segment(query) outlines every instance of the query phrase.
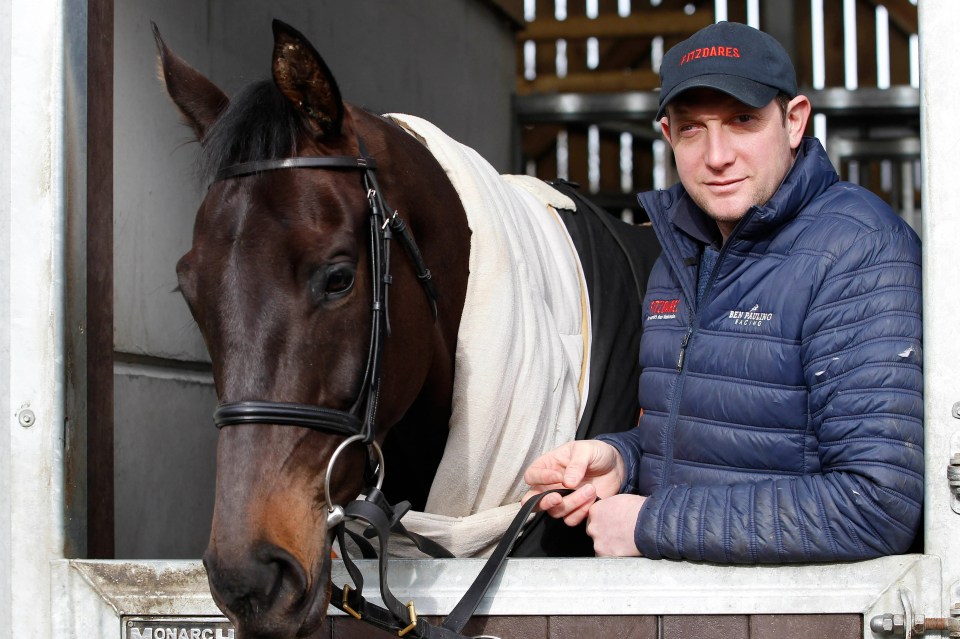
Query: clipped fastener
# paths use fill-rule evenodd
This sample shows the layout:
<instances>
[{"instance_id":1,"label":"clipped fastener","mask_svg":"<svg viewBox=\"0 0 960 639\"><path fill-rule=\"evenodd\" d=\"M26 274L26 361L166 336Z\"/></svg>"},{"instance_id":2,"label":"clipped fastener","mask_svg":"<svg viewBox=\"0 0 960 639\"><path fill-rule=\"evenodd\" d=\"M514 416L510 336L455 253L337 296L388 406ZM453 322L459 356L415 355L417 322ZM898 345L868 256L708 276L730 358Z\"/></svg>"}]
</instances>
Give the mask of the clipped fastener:
<instances>
[{"instance_id":1,"label":"clipped fastener","mask_svg":"<svg viewBox=\"0 0 960 639\"><path fill-rule=\"evenodd\" d=\"M886 614L873 617L869 624L871 630L875 635L888 636L900 638L921 636L927 633L941 633L946 631L949 637L960 637L960 608L954 606L951 610L951 618L929 617L922 615L917 615L913 618L912 622L908 627L904 614ZM908 635L906 631L908 628L912 632Z\"/></svg>"},{"instance_id":2,"label":"clipped fastener","mask_svg":"<svg viewBox=\"0 0 960 639\"><path fill-rule=\"evenodd\" d=\"M327 527L329 531L331 531L344 521L345 517L344 509L340 505L336 505L328 510L327 519Z\"/></svg>"},{"instance_id":3,"label":"clipped fastener","mask_svg":"<svg viewBox=\"0 0 960 639\"><path fill-rule=\"evenodd\" d=\"M19 412L18 416L19 424L25 428L28 428L35 424L36 420L35 414L32 410L28 409L24 409Z\"/></svg>"},{"instance_id":4,"label":"clipped fastener","mask_svg":"<svg viewBox=\"0 0 960 639\"><path fill-rule=\"evenodd\" d=\"M889 614L879 615L872 618L869 624L872 632L876 634L904 636L905 620L903 614Z\"/></svg>"},{"instance_id":5,"label":"clipped fastener","mask_svg":"<svg viewBox=\"0 0 960 639\"><path fill-rule=\"evenodd\" d=\"M947 468L947 475L948 483L954 495L960 495L960 454L954 454Z\"/></svg>"},{"instance_id":6,"label":"clipped fastener","mask_svg":"<svg viewBox=\"0 0 960 639\"><path fill-rule=\"evenodd\" d=\"M951 413L954 418L960 419L960 402L956 402L952 407Z\"/></svg>"}]
</instances>

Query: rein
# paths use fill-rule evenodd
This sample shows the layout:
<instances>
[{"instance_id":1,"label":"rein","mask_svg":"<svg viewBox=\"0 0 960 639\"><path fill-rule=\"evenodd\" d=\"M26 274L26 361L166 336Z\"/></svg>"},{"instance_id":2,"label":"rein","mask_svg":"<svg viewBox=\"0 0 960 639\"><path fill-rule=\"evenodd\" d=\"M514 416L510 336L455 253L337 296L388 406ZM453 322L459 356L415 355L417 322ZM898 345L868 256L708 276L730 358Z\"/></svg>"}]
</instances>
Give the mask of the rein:
<instances>
[{"instance_id":1,"label":"rein","mask_svg":"<svg viewBox=\"0 0 960 639\"><path fill-rule=\"evenodd\" d=\"M370 209L370 256L372 280L371 336L364 378L354 404L348 411L306 404L255 400L222 403L213 413L216 428L248 424L266 424L298 427L346 437L333 453L327 466L324 485L328 511L327 524L329 534L336 536L341 550L341 558L355 585L332 586L331 604L347 614L399 635L427 639L469 639L460 632L473 614L541 498L552 491L541 493L524 504L473 583L453 610L439 626L434 626L417 617L414 601L404 605L390 591L387 581L387 546L391 532L406 536L423 552L435 557L453 558L452 554L439 544L405 529L400 520L410 508L409 501L390 506L380 490L383 481L384 463L382 452L376 441L375 420L379 401L384 337L391 333L388 311L388 288L392 281L389 265L389 241L395 236L410 258L430 304L434 320L438 318L437 297L431 275L411 234L396 210L391 210L384 199L375 176L376 161L368 156L363 140L358 138L360 156L297 157L246 162L229 166L217 172L214 182L276 170L300 168L361 171ZM353 443L365 443L375 456L375 485L368 488L363 498L343 506L332 504L330 485L333 469L341 453ZM379 556L379 581L381 598L386 608L376 605L364 599L362 574L347 552L346 536L351 538L366 558ZM348 529L344 523L356 520L369 525L362 536ZM379 554L375 551L367 538L379 538Z\"/></svg>"}]
</instances>

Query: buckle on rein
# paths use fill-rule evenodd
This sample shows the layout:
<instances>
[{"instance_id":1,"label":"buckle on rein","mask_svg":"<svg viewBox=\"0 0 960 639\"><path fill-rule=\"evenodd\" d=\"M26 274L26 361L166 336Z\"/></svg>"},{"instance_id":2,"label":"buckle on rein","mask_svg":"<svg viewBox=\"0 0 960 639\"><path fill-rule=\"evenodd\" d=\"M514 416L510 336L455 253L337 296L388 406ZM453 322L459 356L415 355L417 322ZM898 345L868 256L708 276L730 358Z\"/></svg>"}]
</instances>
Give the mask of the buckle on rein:
<instances>
[{"instance_id":1,"label":"buckle on rein","mask_svg":"<svg viewBox=\"0 0 960 639\"><path fill-rule=\"evenodd\" d=\"M408 614L409 613L410 624L403 629L398 631L398 636L403 637L409 632L417 626L417 616L414 603L412 600L407 603Z\"/></svg>"},{"instance_id":2,"label":"buckle on rein","mask_svg":"<svg viewBox=\"0 0 960 639\"><path fill-rule=\"evenodd\" d=\"M342 603L341 608L346 612L358 620L362 620L362 615L351 607L348 600L349 594L352 590L349 584L345 583L342 588Z\"/></svg>"},{"instance_id":3,"label":"buckle on rein","mask_svg":"<svg viewBox=\"0 0 960 639\"><path fill-rule=\"evenodd\" d=\"M352 590L351 586L345 582L342 588L343 597L342 595L341 609L349 614L357 620L362 620L362 614L349 605L349 594ZM410 600L406 606L408 611L410 623L404 628L397 631L398 637L403 637L417 626L417 615L414 601Z\"/></svg>"},{"instance_id":4,"label":"buckle on rein","mask_svg":"<svg viewBox=\"0 0 960 639\"><path fill-rule=\"evenodd\" d=\"M365 617L349 603L349 594L355 589L344 583L339 608L356 619L365 621L390 632L396 632L399 638L418 629L418 620L414 600L406 604L409 623L400 630L397 625L405 622L398 606L402 605L389 591L386 583L384 563L387 558L386 541L391 531L409 507L408 501L390 507L383 497L378 487L370 489L366 499L353 501L346 509L328 503L328 521L339 527L345 518L365 520L370 525L363 535L351 535L358 544L364 537L375 536L380 537L381 591L386 608L374 605ZM468 639L460 632L476 610L481 598L502 567L504 561L522 531L523 525L543 496L551 493L570 494L571 489L556 489L546 491L525 503L515 517L471 586L439 627L424 621L423 635L416 631L413 636L458 639ZM437 555L423 546L424 539L400 528L396 531L408 536L422 552L435 556L451 556L448 551L434 542L430 545L447 554ZM358 435L349 439L334 453L328 466L327 483L329 488L329 471L337 454ZM343 528L339 528L338 537L344 553L344 561L350 563L349 556L344 545ZM382 455L375 443L373 448L380 458L382 472ZM392 619L389 623L382 613L388 613ZM361 595L360 604L365 603ZM380 534L367 535L371 532Z\"/></svg>"}]
</instances>

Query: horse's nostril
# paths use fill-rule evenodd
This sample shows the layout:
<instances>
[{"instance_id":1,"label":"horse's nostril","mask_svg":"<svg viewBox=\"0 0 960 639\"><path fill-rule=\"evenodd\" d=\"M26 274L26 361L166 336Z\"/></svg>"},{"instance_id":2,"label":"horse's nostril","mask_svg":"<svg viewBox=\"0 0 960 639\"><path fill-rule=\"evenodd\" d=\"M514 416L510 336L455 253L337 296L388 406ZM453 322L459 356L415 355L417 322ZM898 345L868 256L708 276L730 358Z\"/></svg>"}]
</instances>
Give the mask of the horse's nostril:
<instances>
[{"instance_id":1,"label":"horse's nostril","mask_svg":"<svg viewBox=\"0 0 960 639\"><path fill-rule=\"evenodd\" d=\"M288 552L278 547L273 546L263 550L259 553L266 584L273 584L266 592L268 600L275 606L281 606L290 609L299 607L307 594L308 586L307 573L300 563Z\"/></svg>"},{"instance_id":2,"label":"horse's nostril","mask_svg":"<svg viewBox=\"0 0 960 639\"><path fill-rule=\"evenodd\" d=\"M295 618L310 600L310 583L305 569L290 553L281 548L271 545L265 545L241 558L233 556L228 559L209 548L203 558L212 594L218 603L243 623L258 623L271 618Z\"/></svg>"}]
</instances>

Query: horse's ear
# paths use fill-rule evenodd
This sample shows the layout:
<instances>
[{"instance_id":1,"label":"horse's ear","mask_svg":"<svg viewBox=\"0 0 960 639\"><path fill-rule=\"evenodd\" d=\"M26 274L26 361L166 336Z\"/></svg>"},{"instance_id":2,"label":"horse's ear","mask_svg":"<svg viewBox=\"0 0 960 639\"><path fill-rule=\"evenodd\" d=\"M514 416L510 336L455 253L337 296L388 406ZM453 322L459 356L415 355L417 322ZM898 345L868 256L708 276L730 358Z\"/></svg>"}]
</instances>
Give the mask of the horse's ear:
<instances>
[{"instance_id":1,"label":"horse's ear","mask_svg":"<svg viewBox=\"0 0 960 639\"><path fill-rule=\"evenodd\" d=\"M273 31L275 41L272 66L274 82L279 89L296 108L304 114L316 133L334 136L340 133L344 112L344 107L339 89L332 74L324 61L307 39L295 29L278 20L273 20Z\"/></svg>"},{"instance_id":2,"label":"horse's ear","mask_svg":"<svg viewBox=\"0 0 960 639\"><path fill-rule=\"evenodd\" d=\"M155 23L151 23L158 50L159 72L169 95L180 111L186 122L193 130L198 140L202 141L209 129L228 105L230 100L217 86L173 53L164 42Z\"/></svg>"}]
</instances>

